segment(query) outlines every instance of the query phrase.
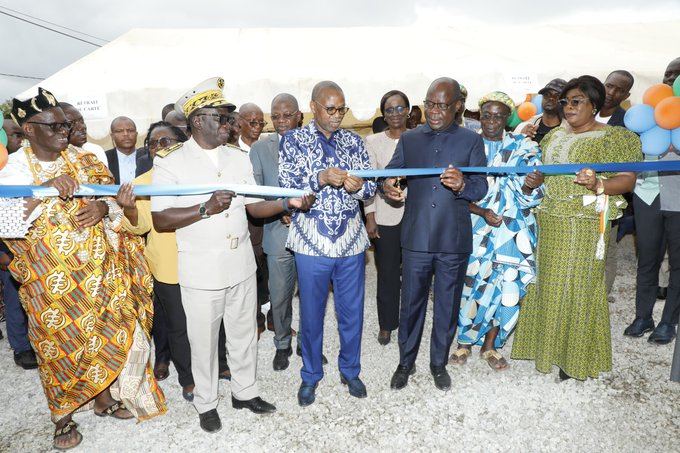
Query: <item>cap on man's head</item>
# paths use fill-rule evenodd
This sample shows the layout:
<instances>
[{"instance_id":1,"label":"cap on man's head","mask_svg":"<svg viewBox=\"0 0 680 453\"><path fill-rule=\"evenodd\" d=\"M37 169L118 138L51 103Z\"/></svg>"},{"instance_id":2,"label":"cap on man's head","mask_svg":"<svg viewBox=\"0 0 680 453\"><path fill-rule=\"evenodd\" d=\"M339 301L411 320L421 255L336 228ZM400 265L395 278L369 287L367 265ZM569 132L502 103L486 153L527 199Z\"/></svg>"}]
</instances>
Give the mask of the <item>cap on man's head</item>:
<instances>
[{"instance_id":1,"label":"cap on man's head","mask_svg":"<svg viewBox=\"0 0 680 453\"><path fill-rule=\"evenodd\" d=\"M515 108L515 104L513 100L505 93L500 91L496 91L488 93L479 100L478 104L480 108L485 104L489 102L498 102L505 105L509 108L511 112Z\"/></svg>"},{"instance_id":2,"label":"cap on man's head","mask_svg":"<svg viewBox=\"0 0 680 453\"><path fill-rule=\"evenodd\" d=\"M23 101L14 98L12 102L11 117L18 126L22 126L29 118L46 110L51 108L58 107L58 102L52 93L45 89L38 87L39 92L37 96Z\"/></svg>"},{"instance_id":3,"label":"cap on man's head","mask_svg":"<svg viewBox=\"0 0 680 453\"><path fill-rule=\"evenodd\" d=\"M187 118L195 111L201 108L205 108L212 107L212 108L223 107L228 108L230 113L235 110L236 106L225 99L222 90L224 86L224 79L220 77L213 77L202 82L182 96L175 104L175 110L184 114Z\"/></svg>"},{"instance_id":4,"label":"cap on man's head","mask_svg":"<svg viewBox=\"0 0 680 453\"><path fill-rule=\"evenodd\" d=\"M556 78L556 79L551 80L545 87L540 90L539 90L538 94L543 94L547 91L549 90L553 90L557 92L557 93L561 93L564 88L567 84L565 80L560 78Z\"/></svg>"}]
</instances>

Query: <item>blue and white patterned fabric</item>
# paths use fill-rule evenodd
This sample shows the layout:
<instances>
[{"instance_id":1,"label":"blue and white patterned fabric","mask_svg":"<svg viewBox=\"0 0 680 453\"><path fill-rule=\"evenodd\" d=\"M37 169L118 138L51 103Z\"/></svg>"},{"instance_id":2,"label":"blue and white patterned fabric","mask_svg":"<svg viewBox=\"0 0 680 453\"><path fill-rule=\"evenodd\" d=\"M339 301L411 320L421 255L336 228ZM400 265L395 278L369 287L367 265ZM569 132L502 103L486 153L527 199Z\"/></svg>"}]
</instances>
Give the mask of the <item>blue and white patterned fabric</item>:
<instances>
[{"instance_id":1,"label":"blue and white patterned fabric","mask_svg":"<svg viewBox=\"0 0 680 453\"><path fill-rule=\"evenodd\" d=\"M469 260L459 316L459 330L458 343L467 345L482 344L486 333L494 327L500 327L495 343L496 348L502 347L516 324L519 314L519 303L526 293L526 286L534 280L536 266L534 253L537 237L536 221L531 209L540 203L544 195L544 186L540 186L527 195L521 190L526 176L512 175L490 178L487 195L476 204L504 217L499 227L490 226L482 217L472 214L473 236L473 250ZM521 134L506 133L502 141L494 142L484 139L489 166L536 166L541 164L541 154L537 144Z\"/></svg>"},{"instance_id":2,"label":"blue and white patterned fabric","mask_svg":"<svg viewBox=\"0 0 680 453\"><path fill-rule=\"evenodd\" d=\"M308 212L294 211L286 247L297 253L313 256L338 257L349 257L363 252L369 247L369 239L360 215L359 200L368 199L374 195L376 188L375 181L365 179L362 189L350 195L344 188L335 188L330 186L320 187L318 177L320 172L330 167L336 167L346 170L367 170L372 168L362 138L354 133L340 128L327 138L317 129L313 120L309 125L287 132L281 140L279 158L279 180L281 187L300 189L316 193L316 201Z\"/></svg>"}]
</instances>

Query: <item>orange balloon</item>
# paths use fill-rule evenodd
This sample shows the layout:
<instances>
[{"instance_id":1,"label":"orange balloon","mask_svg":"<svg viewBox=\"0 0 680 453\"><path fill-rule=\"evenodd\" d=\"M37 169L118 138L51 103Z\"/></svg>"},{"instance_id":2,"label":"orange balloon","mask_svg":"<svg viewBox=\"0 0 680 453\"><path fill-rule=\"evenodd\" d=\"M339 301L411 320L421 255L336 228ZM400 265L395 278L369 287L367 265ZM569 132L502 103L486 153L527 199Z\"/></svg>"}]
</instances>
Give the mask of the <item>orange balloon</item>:
<instances>
[{"instance_id":1,"label":"orange balloon","mask_svg":"<svg viewBox=\"0 0 680 453\"><path fill-rule=\"evenodd\" d=\"M524 102L517 107L517 114L522 121L530 120L529 119L536 114L537 110L536 106L530 102Z\"/></svg>"},{"instance_id":2,"label":"orange balloon","mask_svg":"<svg viewBox=\"0 0 680 453\"><path fill-rule=\"evenodd\" d=\"M5 166L7 162L8 158L8 152L5 146L0 141L0 170L2 170Z\"/></svg>"},{"instance_id":3,"label":"orange balloon","mask_svg":"<svg viewBox=\"0 0 680 453\"><path fill-rule=\"evenodd\" d=\"M674 129L680 127L680 96L671 96L660 101L656 106L654 110L654 115L657 125L665 129Z\"/></svg>"},{"instance_id":4,"label":"orange balloon","mask_svg":"<svg viewBox=\"0 0 680 453\"><path fill-rule=\"evenodd\" d=\"M651 106L656 107L659 102L666 98L670 97L674 95L672 87L664 84L660 83L651 86L647 89L643 95L643 103Z\"/></svg>"}]
</instances>

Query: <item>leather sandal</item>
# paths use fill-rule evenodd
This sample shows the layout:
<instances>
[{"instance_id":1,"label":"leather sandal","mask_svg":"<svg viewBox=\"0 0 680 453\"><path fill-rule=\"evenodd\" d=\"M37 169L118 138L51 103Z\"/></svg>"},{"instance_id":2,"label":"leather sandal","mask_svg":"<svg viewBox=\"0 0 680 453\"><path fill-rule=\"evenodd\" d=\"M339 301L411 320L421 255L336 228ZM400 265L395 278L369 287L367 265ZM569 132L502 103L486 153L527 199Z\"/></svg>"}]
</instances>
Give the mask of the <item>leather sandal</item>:
<instances>
[{"instance_id":1,"label":"leather sandal","mask_svg":"<svg viewBox=\"0 0 680 453\"><path fill-rule=\"evenodd\" d=\"M509 365L506 359L495 349L491 349L480 353L481 358L486 361L489 366L496 371L504 371L509 369Z\"/></svg>"},{"instance_id":2,"label":"leather sandal","mask_svg":"<svg viewBox=\"0 0 680 453\"><path fill-rule=\"evenodd\" d=\"M464 365L467 361L468 358L471 354L471 348L459 347L450 357L448 363L458 365Z\"/></svg>"},{"instance_id":3,"label":"leather sandal","mask_svg":"<svg viewBox=\"0 0 680 453\"><path fill-rule=\"evenodd\" d=\"M130 419L134 417L134 415L126 416L122 416L117 412L123 410L128 410L122 402L118 401L108 407L102 412L98 412L95 410L94 412L96 416L103 417L109 416L113 418L123 420Z\"/></svg>"},{"instance_id":4,"label":"leather sandal","mask_svg":"<svg viewBox=\"0 0 680 453\"><path fill-rule=\"evenodd\" d=\"M82 434L77 431L78 424L72 420L70 420L61 428L56 429L54 433L53 440L53 447L58 450L67 450L73 448L77 446L81 443L83 438ZM63 436L69 436L74 431L75 435L76 442L71 445L63 446L59 446L55 443L57 439Z\"/></svg>"}]
</instances>

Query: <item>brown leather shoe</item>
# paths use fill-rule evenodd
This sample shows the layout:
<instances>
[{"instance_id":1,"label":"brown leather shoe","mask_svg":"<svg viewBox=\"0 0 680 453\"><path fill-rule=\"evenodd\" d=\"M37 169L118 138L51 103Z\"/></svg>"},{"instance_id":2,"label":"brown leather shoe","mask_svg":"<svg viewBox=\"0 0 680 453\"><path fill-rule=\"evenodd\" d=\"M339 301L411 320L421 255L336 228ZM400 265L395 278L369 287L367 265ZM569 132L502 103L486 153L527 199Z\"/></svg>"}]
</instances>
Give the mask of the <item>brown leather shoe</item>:
<instances>
[{"instance_id":1,"label":"brown leather shoe","mask_svg":"<svg viewBox=\"0 0 680 453\"><path fill-rule=\"evenodd\" d=\"M169 375L169 363L165 362L157 362L154 366L154 375L157 381L162 381L166 379Z\"/></svg>"}]
</instances>

